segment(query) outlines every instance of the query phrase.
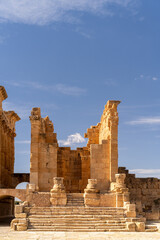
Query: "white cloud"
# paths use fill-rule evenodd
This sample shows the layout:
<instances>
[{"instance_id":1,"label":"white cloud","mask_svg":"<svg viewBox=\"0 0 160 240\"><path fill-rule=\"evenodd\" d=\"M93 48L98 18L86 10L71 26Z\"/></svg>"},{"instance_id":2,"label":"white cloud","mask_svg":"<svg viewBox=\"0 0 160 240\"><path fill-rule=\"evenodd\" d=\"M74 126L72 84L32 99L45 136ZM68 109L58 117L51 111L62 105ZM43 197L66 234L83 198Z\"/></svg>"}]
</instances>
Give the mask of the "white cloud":
<instances>
[{"instance_id":1,"label":"white cloud","mask_svg":"<svg viewBox=\"0 0 160 240\"><path fill-rule=\"evenodd\" d=\"M137 175L137 177L158 177L159 179L160 175L160 169L133 169L128 171L130 172L128 173L132 173Z\"/></svg>"},{"instance_id":2,"label":"white cloud","mask_svg":"<svg viewBox=\"0 0 160 240\"><path fill-rule=\"evenodd\" d=\"M148 80L152 80L154 81L158 80L158 77L154 76L144 75L145 74L140 74L139 76L134 79L137 80L146 80L144 81Z\"/></svg>"},{"instance_id":3,"label":"white cloud","mask_svg":"<svg viewBox=\"0 0 160 240\"><path fill-rule=\"evenodd\" d=\"M71 86L63 84L47 85L42 84L37 82L23 81L25 82L6 81L3 81L4 84L7 84L16 87L22 87L36 89L44 91L51 91L53 94L53 91L58 92L65 95L75 96L79 96L84 94L86 93L86 89L75 86Z\"/></svg>"},{"instance_id":4,"label":"white cloud","mask_svg":"<svg viewBox=\"0 0 160 240\"><path fill-rule=\"evenodd\" d=\"M20 144L30 144L31 141L29 140L18 140L16 141L15 142L15 143Z\"/></svg>"},{"instance_id":5,"label":"white cloud","mask_svg":"<svg viewBox=\"0 0 160 240\"><path fill-rule=\"evenodd\" d=\"M78 96L84 94L86 91L86 89L81 88L73 86L69 86L62 84L57 84L56 86L55 84L55 89L59 92L65 95ZM53 88L54 90L54 87Z\"/></svg>"},{"instance_id":6,"label":"white cloud","mask_svg":"<svg viewBox=\"0 0 160 240\"><path fill-rule=\"evenodd\" d=\"M80 134L81 133L74 133L76 134L69 135L66 140L59 140L58 143L63 146L72 146L78 143L82 143L86 141Z\"/></svg>"},{"instance_id":7,"label":"white cloud","mask_svg":"<svg viewBox=\"0 0 160 240\"><path fill-rule=\"evenodd\" d=\"M130 125L139 125L150 124L154 125L152 124L160 124L160 116L158 116L156 117L140 118L136 120L134 120L127 122L126 123Z\"/></svg>"},{"instance_id":8,"label":"white cloud","mask_svg":"<svg viewBox=\"0 0 160 240\"><path fill-rule=\"evenodd\" d=\"M79 34L85 38L89 39L92 38L92 34L90 30L87 31L83 29L80 27L76 27L75 32Z\"/></svg>"},{"instance_id":9,"label":"white cloud","mask_svg":"<svg viewBox=\"0 0 160 240\"><path fill-rule=\"evenodd\" d=\"M152 77L153 82L154 81L158 80L158 78L156 77Z\"/></svg>"},{"instance_id":10,"label":"white cloud","mask_svg":"<svg viewBox=\"0 0 160 240\"><path fill-rule=\"evenodd\" d=\"M78 13L87 12L94 14L104 14L113 15L113 6L120 6L126 8L133 8L137 0L32 0L34 1L26 0L0 0L0 22L9 22L20 23L40 25L44 25L53 22L65 21L70 22L76 21L74 17L74 12L80 12Z\"/></svg>"}]
</instances>

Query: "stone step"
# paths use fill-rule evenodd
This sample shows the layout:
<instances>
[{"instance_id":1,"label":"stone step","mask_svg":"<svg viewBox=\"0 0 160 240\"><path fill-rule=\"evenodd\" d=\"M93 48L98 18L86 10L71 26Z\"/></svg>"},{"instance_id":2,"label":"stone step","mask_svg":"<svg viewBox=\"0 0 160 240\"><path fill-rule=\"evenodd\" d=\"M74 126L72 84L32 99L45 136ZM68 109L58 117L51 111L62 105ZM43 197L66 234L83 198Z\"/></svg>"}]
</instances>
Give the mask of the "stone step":
<instances>
[{"instance_id":1,"label":"stone step","mask_svg":"<svg viewBox=\"0 0 160 240\"><path fill-rule=\"evenodd\" d=\"M126 229L126 226L109 226L105 225L107 226L86 225L83 226L79 225L66 225L68 224L64 225L63 224L61 225L37 225L29 224L29 229L47 229L45 228L50 229L63 229L61 228L70 230L77 229L85 229L83 230L90 229L99 229L103 230L101 229L109 230L114 229L112 230L119 229Z\"/></svg>"},{"instance_id":2,"label":"stone step","mask_svg":"<svg viewBox=\"0 0 160 240\"><path fill-rule=\"evenodd\" d=\"M156 225L149 225L151 224L145 226L145 231L148 232L154 232L158 231L158 229Z\"/></svg>"},{"instance_id":3,"label":"stone step","mask_svg":"<svg viewBox=\"0 0 160 240\"><path fill-rule=\"evenodd\" d=\"M77 199L68 199L67 202L84 202L83 198L82 200L78 199Z\"/></svg>"},{"instance_id":4,"label":"stone step","mask_svg":"<svg viewBox=\"0 0 160 240\"><path fill-rule=\"evenodd\" d=\"M79 203L69 202L68 201L67 206L84 206L84 203Z\"/></svg>"},{"instance_id":5,"label":"stone step","mask_svg":"<svg viewBox=\"0 0 160 240\"><path fill-rule=\"evenodd\" d=\"M56 219L48 219L50 220L43 218L41 219L29 218L29 222L31 223L38 224L36 225L41 224L50 224L54 223L58 224L59 223L65 223L82 224L88 224L86 225L95 224L102 224L106 225L107 224L109 226L119 225L123 225L125 224L124 220L122 223L121 221L109 222L106 220L96 220L98 219L93 220L89 220L73 219L60 219L54 218Z\"/></svg>"},{"instance_id":6,"label":"stone step","mask_svg":"<svg viewBox=\"0 0 160 240\"><path fill-rule=\"evenodd\" d=\"M77 208L73 207L76 209L64 209L58 210L60 209L55 209L48 211L38 209L36 210L26 210L25 208L25 212L28 213L32 214L36 213L37 215L37 213L54 214L58 213L59 214L71 214L75 213L80 214L78 213L83 214L103 214L101 215L108 214L112 215L117 214L124 214L124 211L107 211L109 210L104 211L92 210L85 209L81 210L83 209L79 209L76 207Z\"/></svg>"},{"instance_id":7,"label":"stone step","mask_svg":"<svg viewBox=\"0 0 160 240\"><path fill-rule=\"evenodd\" d=\"M29 214L28 217L31 218L29 217L36 218L61 218L59 219L64 218L71 218L71 217L76 219L77 218L90 218L94 219L93 218L97 219L102 218L109 219L107 220L122 219L120 218L124 219L124 216L122 215L86 215L84 214L80 215L82 214L74 215L76 214L71 215L65 214L51 214L49 215L45 214L39 215L41 214Z\"/></svg>"},{"instance_id":8,"label":"stone step","mask_svg":"<svg viewBox=\"0 0 160 240\"><path fill-rule=\"evenodd\" d=\"M49 228L48 230L48 228L44 229L38 228L40 229L34 229L30 228L26 231L33 232L46 231L50 232L49 231L66 232L128 232L128 230L126 229L82 229L84 228L80 229L75 229L61 228L55 229L57 228L53 229Z\"/></svg>"},{"instance_id":9,"label":"stone step","mask_svg":"<svg viewBox=\"0 0 160 240\"><path fill-rule=\"evenodd\" d=\"M119 214L113 213L115 214L105 213L96 213L98 212L94 213L92 212L84 213L82 212L78 213L74 212L70 213L62 212L61 213L57 212L53 213L49 213L45 212L46 213L41 212L38 212L34 213L28 213L28 215L38 215L36 216L41 215L46 215L50 216L48 215L52 216L57 215L62 215L60 216L65 215L69 215L71 216L76 215L80 216L81 214L81 216L85 215L96 216L106 216L115 217L113 216L120 217L125 217L125 215L123 214Z\"/></svg>"},{"instance_id":10,"label":"stone step","mask_svg":"<svg viewBox=\"0 0 160 240\"><path fill-rule=\"evenodd\" d=\"M83 228L88 229L92 228L99 229L105 228L106 229L118 229L116 228L120 229L119 228L123 229L126 228L126 225L118 225L112 226L114 225L97 224L72 224L68 223L67 225L67 223L65 224L61 223L63 224L44 224L46 223L38 224L30 223L29 226L34 228L45 227L55 227L53 228L58 227L66 227L74 229L75 228Z\"/></svg>"},{"instance_id":11,"label":"stone step","mask_svg":"<svg viewBox=\"0 0 160 240\"><path fill-rule=\"evenodd\" d=\"M116 207L118 208L114 207L78 207L78 209L89 210L96 210L101 211L105 210L110 211L116 211L120 210L121 211L125 211L125 209L121 207ZM46 211L50 211L55 209L57 210L66 209L70 210L68 209L72 210L75 209L75 208L63 206L59 207L61 206L56 207L57 206L53 207L25 207L25 209L35 210L38 211L36 210Z\"/></svg>"},{"instance_id":12,"label":"stone step","mask_svg":"<svg viewBox=\"0 0 160 240\"><path fill-rule=\"evenodd\" d=\"M63 212L67 212L65 213L69 212L67 213L72 212L70 213L74 212L78 212L77 213L81 212L88 213L86 212L97 213L110 213L110 214L114 213L112 214L119 213L121 214L125 212L123 211L119 211L121 210L116 211L115 209L115 211L111 210L113 211L105 210L96 210L84 209L80 209L76 207L75 209L63 209L63 207L60 211L60 209L52 209L49 211L48 209L48 211L37 209L38 210L33 210L33 209L28 211L28 212L33 213L39 212L43 212L47 213L47 212L49 213L60 212L58 213Z\"/></svg>"},{"instance_id":13,"label":"stone step","mask_svg":"<svg viewBox=\"0 0 160 240\"><path fill-rule=\"evenodd\" d=\"M72 199L76 200L80 200L84 201L84 198L82 198L76 197L78 198L72 197L67 197L68 200Z\"/></svg>"}]
</instances>

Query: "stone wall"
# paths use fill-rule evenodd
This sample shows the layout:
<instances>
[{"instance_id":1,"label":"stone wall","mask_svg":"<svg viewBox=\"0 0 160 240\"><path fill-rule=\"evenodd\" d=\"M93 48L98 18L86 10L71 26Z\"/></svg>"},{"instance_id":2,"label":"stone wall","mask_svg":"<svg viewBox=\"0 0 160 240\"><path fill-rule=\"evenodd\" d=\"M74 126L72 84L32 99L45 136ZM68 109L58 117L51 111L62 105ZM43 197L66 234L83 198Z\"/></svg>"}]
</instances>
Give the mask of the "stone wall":
<instances>
[{"instance_id":1,"label":"stone wall","mask_svg":"<svg viewBox=\"0 0 160 240\"><path fill-rule=\"evenodd\" d=\"M59 147L57 143L56 133L54 133L53 123L47 118L41 118L40 108L33 108L30 116L31 126L31 153L30 184L36 184L38 191L49 191L53 184L52 178L57 177L64 177L64 183L67 192L83 192L89 178L94 178L98 180L98 186L101 191L109 190L110 182L115 181L115 175L118 171L118 118L117 107L120 101L108 101L101 118L101 122L96 125L98 126L91 126L85 135L88 139L87 147L77 148L76 150L72 150L68 147Z\"/></svg>"},{"instance_id":2,"label":"stone wall","mask_svg":"<svg viewBox=\"0 0 160 240\"><path fill-rule=\"evenodd\" d=\"M88 148L79 148L76 150L72 150L68 147L58 147L56 135L53 131L54 131L53 123L49 119L48 117L44 118L41 118L40 108L33 108L31 114L30 118L31 124L31 151L30 184L36 184L37 190L42 191L50 191L53 185L53 177L64 177L64 182L67 192L82 192L87 183L89 175L89 168L90 164L89 159L90 154Z\"/></svg>"},{"instance_id":3,"label":"stone wall","mask_svg":"<svg viewBox=\"0 0 160 240\"><path fill-rule=\"evenodd\" d=\"M87 146L90 150L91 159L90 160L90 177L93 179L97 179L98 183L98 187L102 192L108 190L109 190L110 184L110 183L115 181L115 174L118 173L118 120L119 120L118 116L117 107L120 102L120 101L109 100L105 106L101 119L101 122L96 125L98 126L91 126L91 128L87 129L87 132L84 136L89 138Z\"/></svg>"},{"instance_id":4,"label":"stone wall","mask_svg":"<svg viewBox=\"0 0 160 240\"><path fill-rule=\"evenodd\" d=\"M45 118L41 118L41 115L40 108L33 108L31 114L30 118L31 124L31 148L30 169L30 183L32 184L36 184L37 190L42 191L50 191L53 185L53 177L57 177L57 149L58 145L57 144L56 133L52 132L54 131L53 123L50 121L48 116Z\"/></svg>"},{"instance_id":5,"label":"stone wall","mask_svg":"<svg viewBox=\"0 0 160 240\"><path fill-rule=\"evenodd\" d=\"M64 183L67 192L83 192L88 180L90 171L89 166L90 168L90 156L89 151L85 148L77 148L77 150L71 150L70 147L59 147L58 149L57 168L57 176L59 177L63 177L64 179Z\"/></svg>"},{"instance_id":6,"label":"stone wall","mask_svg":"<svg viewBox=\"0 0 160 240\"><path fill-rule=\"evenodd\" d=\"M114 182L115 180L115 174L118 173L118 123L119 119L118 116L117 107L120 103L120 101L109 100L105 106L101 119L101 123L99 133L99 143L102 143L103 140L107 140L108 142L108 155L110 166L110 182Z\"/></svg>"},{"instance_id":7,"label":"stone wall","mask_svg":"<svg viewBox=\"0 0 160 240\"><path fill-rule=\"evenodd\" d=\"M12 175L14 171L14 139L16 135L15 130L15 123L20 120L19 116L13 111L3 111L2 104L3 101L8 97L4 87L0 86L0 188L12 188Z\"/></svg>"},{"instance_id":8,"label":"stone wall","mask_svg":"<svg viewBox=\"0 0 160 240\"><path fill-rule=\"evenodd\" d=\"M137 213L142 215L146 217L148 219L159 219L160 199L160 179L154 178L137 178L136 179L135 174L129 174L128 170L124 167L119 167L118 171L120 172L118 173L125 173L126 175L125 183L127 188L129 189L130 195L130 199L131 203L136 203L136 207Z\"/></svg>"}]
</instances>

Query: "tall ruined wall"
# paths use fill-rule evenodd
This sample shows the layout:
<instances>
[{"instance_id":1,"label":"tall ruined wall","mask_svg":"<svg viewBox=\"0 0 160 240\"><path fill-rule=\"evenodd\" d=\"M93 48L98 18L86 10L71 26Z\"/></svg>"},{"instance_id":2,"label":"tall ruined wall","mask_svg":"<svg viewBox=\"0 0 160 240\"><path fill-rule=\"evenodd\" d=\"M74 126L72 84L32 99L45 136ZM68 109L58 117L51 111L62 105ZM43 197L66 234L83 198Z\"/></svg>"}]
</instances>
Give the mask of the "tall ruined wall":
<instances>
[{"instance_id":1,"label":"tall ruined wall","mask_svg":"<svg viewBox=\"0 0 160 240\"><path fill-rule=\"evenodd\" d=\"M120 101L109 100L106 105L101 118L101 122L99 134L99 143L102 143L103 140L107 140L108 142L108 154L110 165L110 174L109 172L110 178L110 182L115 181L115 175L118 171L118 123L119 119L118 117L117 106L119 105Z\"/></svg>"},{"instance_id":2,"label":"tall ruined wall","mask_svg":"<svg viewBox=\"0 0 160 240\"><path fill-rule=\"evenodd\" d=\"M8 97L4 87L0 86L0 187L3 188L12 188L12 175L14 171L14 139L16 135L15 130L15 123L20 120L19 116L13 111L3 111L2 104L3 100L4 100Z\"/></svg>"},{"instance_id":3,"label":"tall ruined wall","mask_svg":"<svg viewBox=\"0 0 160 240\"><path fill-rule=\"evenodd\" d=\"M20 120L19 116L13 111L3 111L2 104L3 101L8 97L5 88L2 86L0 86L0 188L14 188L13 182L14 164L14 139L16 135L15 130L15 123ZM0 216L12 216L14 213L14 198L5 196L0 198Z\"/></svg>"},{"instance_id":4,"label":"tall ruined wall","mask_svg":"<svg viewBox=\"0 0 160 240\"><path fill-rule=\"evenodd\" d=\"M115 174L118 173L118 116L117 107L120 102L120 101L109 100L105 106L101 119L101 122L96 125L98 126L91 126L91 128L87 129L87 134L86 132L85 137L88 137L88 142L87 146L90 151L91 158L90 161L90 177L98 180L98 184L97 187L102 191L108 190L110 186L110 182L114 182L115 180Z\"/></svg>"},{"instance_id":5,"label":"tall ruined wall","mask_svg":"<svg viewBox=\"0 0 160 240\"><path fill-rule=\"evenodd\" d=\"M57 173L58 177L63 177L64 179L64 183L67 192L83 192L83 191L87 184L88 178L90 177L89 172L90 174L89 166L90 168L90 158L89 151L85 148L77 148L77 150L71 150L70 147L59 147L58 150L57 169Z\"/></svg>"},{"instance_id":6,"label":"tall ruined wall","mask_svg":"<svg viewBox=\"0 0 160 240\"><path fill-rule=\"evenodd\" d=\"M160 179L154 178L137 178L136 179L135 174L129 174L128 170L124 167L119 167L118 171L120 172L118 173L125 173L126 175L125 184L126 182L126 187L129 188L130 195L130 199L131 203L136 203L137 213L141 214L147 218L148 219L159 219L160 198Z\"/></svg>"},{"instance_id":7,"label":"tall ruined wall","mask_svg":"<svg viewBox=\"0 0 160 240\"><path fill-rule=\"evenodd\" d=\"M53 184L52 179L57 176L64 178L64 182L67 192L83 192L89 178L97 179L98 183L97 187L102 191L108 190L111 182L115 180L115 175L118 171L118 116L117 107L120 101L108 101L101 118L101 122L96 125L98 126L91 126L85 135L88 139L88 143L86 147L75 150L72 150L68 147L58 147L55 133L53 133L53 125L49 118L41 118L40 108L33 108L30 119L31 121L31 152L30 183L34 183L40 191L49 191Z\"/></svg>"},{"instance_id":8,"label":"tall ruined wall","mask_svg":"<svg viewBox=\"0 0 160 240\"><path fill-rule=\"evenodd\" d=\"M53 124L49 119L48 117L44 118L41 118L40 108L33 108L31 114L30 118L31 124L31 146L30 167L30 183L36 184L37 189L39 189L39 191L50 191L53 185L53 177L57 177L57 149L58 145L57 144L56 133L52 132L54 131Z\"/></svg>"},{"instance_id":9,"label":"tall ruined wall","mask_svg":"<svg viewBox=\"0 0 160 240\"><path fill-rule=\"evenodd\" d=\"M90 155L87 148L79 148L76 150L72 150L68 147L58 147L56 135L53 131L54 131L53 124L48 117L44 118L41 118L40 108L33 108L31 114L30 118L31 124L31 146L30 169L30 183L36 184L37 190L42 191L49 191L53 186L53 178L58 176L64 178L64 182L67 192L82 192L85 187L86 187L89 176L90 171L89 170L90 164L89 159Z\"/></svg>"},{"instance_id":10,"label":"tall ruined wall","mask_svg":"<svg viewBox=\"0 0 160 240\"><path fill-rule=\"evenodd\" d=\"M87 148L90 148L90 145L93 144L99 144L99 135L100 123L98 123L97 126L91 126L91 127L87 129L87 133L84 134L84 137L87 138L88 138Z\"/></svg>"}]
</instances>

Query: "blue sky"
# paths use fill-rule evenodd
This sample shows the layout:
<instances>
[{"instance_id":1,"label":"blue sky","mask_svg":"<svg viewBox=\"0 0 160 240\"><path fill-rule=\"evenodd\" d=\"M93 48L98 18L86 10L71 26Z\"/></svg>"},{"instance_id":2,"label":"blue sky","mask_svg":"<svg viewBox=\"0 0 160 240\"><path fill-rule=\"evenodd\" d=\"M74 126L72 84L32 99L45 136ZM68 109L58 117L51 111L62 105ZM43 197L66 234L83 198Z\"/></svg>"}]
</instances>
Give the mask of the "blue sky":
<instances>
[{"instance_id":1,"label":"blue sky","mask_svg":"<svg viewBox=\"0 0 160 240\"><path fill-rule=\"evenodd\" d=\"M44 118L47 114L53 122L61 145L70 144L72 148L86 145L86 141L83 137L88 127L95 125L99 122L104 106L109 99L121 100L122 102L119 106L119 166L125 166L139 176L160 176L160 65L160 0L153 0L54 0L34 0L31 5L30 0L8 0L4 1L0 0L0 85L5 86L9 97L3 104L3 108L7 110L15 110L21 118L17 125L15 172L29 172L30 130L29 116L32 107L40 107Z\"/></svg>"}]
</instances>

